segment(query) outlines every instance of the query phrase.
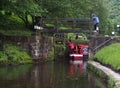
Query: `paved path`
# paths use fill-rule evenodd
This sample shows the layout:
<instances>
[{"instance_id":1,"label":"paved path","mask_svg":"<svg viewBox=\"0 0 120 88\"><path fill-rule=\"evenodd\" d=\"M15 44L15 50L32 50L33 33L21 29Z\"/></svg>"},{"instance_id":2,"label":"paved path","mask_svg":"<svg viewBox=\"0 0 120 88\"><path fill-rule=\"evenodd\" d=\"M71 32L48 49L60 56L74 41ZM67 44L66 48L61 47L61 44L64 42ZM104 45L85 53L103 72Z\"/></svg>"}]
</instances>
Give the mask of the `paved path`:
<instances>
[{"instance_id":1,"label":"paved path","mask_svg":"<svg viewBox=\"0 0 120 88\"><path fill-rule=\"evenodd\" d=\"M109 68L106 67L97 62L92 61L88 61L88 63L101 70L110 77L112 77L115 82L116 87L119 88L120 88L120 74L115 72Z\"/></svg>"}]
</instances>

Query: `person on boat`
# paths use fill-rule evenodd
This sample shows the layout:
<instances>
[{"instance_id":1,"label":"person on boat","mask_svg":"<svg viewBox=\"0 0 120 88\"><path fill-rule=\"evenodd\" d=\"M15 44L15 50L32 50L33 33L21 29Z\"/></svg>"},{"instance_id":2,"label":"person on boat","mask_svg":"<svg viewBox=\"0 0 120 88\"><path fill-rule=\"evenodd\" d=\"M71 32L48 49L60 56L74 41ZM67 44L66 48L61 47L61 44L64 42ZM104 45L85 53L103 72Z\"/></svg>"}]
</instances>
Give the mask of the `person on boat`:
<instances>
[{"instance_id":1,"label":"person on boat","mask_svg":"<svg viewBox=\"0 0 120 88\"><path fill-rule=\"evenodd\" d=\"M75 39L78 39L78 35L79 36L77 32L76 35Z\"/></svg>"},{"instance_id":2,"label":"person on boat","mask_svg":"<svg viewBox=\"0 0 120 88\"><path fill-rule=\"evenodd\" d=\"M70 53L74 53L74 45L72 41L71 42L71 38L70 37L68 44L68 45L70 49Z\"/></svg>"},{"instance_id":3,"label":"person on boat","mask_svg":"<svg viewBox=\"0 0 120 88\"><path fill-rule=\"evenodd\" d=\"M69 45L71 53L74 53L74 45L71 41L69 44Z\"/></svg>"}]
</instances>

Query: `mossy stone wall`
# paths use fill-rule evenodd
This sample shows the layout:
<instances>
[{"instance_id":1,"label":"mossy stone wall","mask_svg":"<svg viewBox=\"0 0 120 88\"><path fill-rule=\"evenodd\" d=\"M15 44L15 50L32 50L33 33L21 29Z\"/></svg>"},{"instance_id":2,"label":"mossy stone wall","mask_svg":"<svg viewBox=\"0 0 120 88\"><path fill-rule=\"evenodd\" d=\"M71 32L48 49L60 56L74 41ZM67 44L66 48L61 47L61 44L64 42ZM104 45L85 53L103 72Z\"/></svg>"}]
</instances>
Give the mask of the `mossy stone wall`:
<instances>
[{"instance_id":1,"label":"mossy stone wall","mask_svg":"<svg viewBox=\"0 0 120 88\"><path fill-rule=\"evenodd\" d=\"M20 36L6 35L8 36L4 36L4 41L10 42L9 41L18 46L19 46L29 54L30 54L33 59L36 60L40 60L41 61L49 59L48 57L48 53L52 51L53 49L52 50L53 46L53 38L49 36L44 36L38 35L40 36L36 35L38 36ZM5 43L4 42L0 43L3 45L1 46L5 45L1 43Z\"/></svg>"}]
</instances>

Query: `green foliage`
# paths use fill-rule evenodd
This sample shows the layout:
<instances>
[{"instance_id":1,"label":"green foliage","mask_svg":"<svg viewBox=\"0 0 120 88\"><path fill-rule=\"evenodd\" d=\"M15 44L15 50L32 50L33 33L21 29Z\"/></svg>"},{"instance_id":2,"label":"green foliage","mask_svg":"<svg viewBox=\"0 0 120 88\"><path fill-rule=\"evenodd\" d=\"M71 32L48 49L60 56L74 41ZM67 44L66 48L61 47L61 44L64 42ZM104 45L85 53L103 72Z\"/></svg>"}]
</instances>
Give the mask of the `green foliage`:
<instances>
[{"instance_id":1,"label":"green foliage","mask_svg":"<svg viewBox=\"0 0 120 88\"><path fill-rule=\"evenodd\" d=\"M32 61L31 57L24 51L20 48L17 46L10 44L5 44L4 48L5 46L4 51L1 51L0 54L1 54L0 61L1 65L3 63L9 64L13 64L26 63L31 63Z\"/></svg>"},{"instance_id":2,"label":"green foliage","mask_svg":"<svg viewBox=\"0 0 120 88\"><path fill-rule=\"evenodd\" d=\"M73 33L68 33L68 38L76 39L75 38L75 34Z\"/></svg>"},{"instance_id":3,"label":"green foliage","mask_svg":"<svg viewBox=\"0 0 120 88\"><path fill-rule=\"evenodd\" d=\"M36 4L34 0L21 0L23 1L19 0L14 1L16 2L10 1L8 2L12 5L9 6L13 6L8 8L8 9L16 14L21 17L22 15L23 17L23 18L27 15L40 15L41 10L42 11L40 7L39 8L38 4Z\"/></svg>"},{"instance_id":4,"label":"green foliage","mask_svg":"<svg viewBox=\"0 0 120 88\"><path fill-rule=\"evenodd\" d=\"M77 34L82 37L81 38L75 39L76 34L74 33L68 33L68 38L71 38L72 42L74 42L76 44L88 44L88 41L86 35L82 33Z\"/></svg>"},{"instance_id":5,"label":"green foliage","mask_svg":"<svg viewBox=\"0 0 120 88\"><path fill-rule=\"evenodd\" d=\"M48 55L48 59L51 60L55 59L54 58L54 49L53 47L51 51L49 51Z\"/></svg>"},{"instance_id":6,"label":"green foliage","mask_svg":"<svg viewBox=\"0 0 120 88\"><path fill-rule=\"evenodd\" d=\"M116 88L114 80L110 77L108 79L108 85L109 83L108 87L111 88Z\"/></svg>"},{"instance_id":7,"label":"green foliage","mask_svg":"<svg viewBox=\"0 0 120 88\"><path fill-rule=\"evenodd\" d=\"M66 48L64 44L56 44L54 45L55 49L55 56L60 57L64 56L65 50Z\"/></svg>"},{"instance_id":8,"label":"green foliage","mask_svg":"<svg viewBox=\"0 0 120 88\"><path fill-rule=\"evenodd\" d=\"M50 18L84 18L90 18L92 13L96 13L100 19L100 24L99 24L101 32L104 33L110 33L111 29L112 31L111 23L108 19L108 12L110 8L108 8L109 4L110 1L108 0L21 0L0 0L0 15L2 19L1 23L7 24L5 23L7 23L9 19L4 21L5 20L2 20L4 16L7 16L7 18L12 15L16 16L21 19L22 23L28 28L30 29L34 24L36 19L33 17ZM10 25L6 25L12 27L14 28L14 26ZM5 24L4 28L6 26ZM16 22L18 21L17 19ZM65 29L67 28L62 28ZM3 13L4 11L4 15ZM13 17L12 19L14 19ZM10 23L12 23L11 21Z\"/></svg>"},{"instance_id":9,"label":"green foliage","mask_svg":"<svg viewBox=\"0 0 120 88\"><path fill-rule=\"evenodd\" d=\"M118 32L116 25L119 24L120 24L120 14L119 16L120 12L119 9L120 11L120 0L109 0L109 19L111 22L113 30Z\"/></svg>"},{"instance_id":10,"label":"green foliage","mask_svg":"<svg viewBox=\"0 0 120 88\"><path fill-rule=\"evenodd\" d=\"M6 14L6 12L10 13L14 13L18 18L20 18L26 27L26 28L30 28L31 23L29 19L31 17L32 20L32 16L40 16L42 11L42 10L38 4L36 4L34 0L21 0L23 1L19 0L7 0L5 1L6 5L7 6L3 7L3 9L5 12Z\"/></svg>"},{"instance_id":11,"label":"green foliage","mask_svg":"<svg viewBox=\"0 0 120 88\"><path fill-rule=\"evenodd\" d=\"M23 24L22 20L16 16L14 15L10 15L12 16L4 16L0 17L1 21L0 22L0 33L4 34L5 35L31 35L33 32L27 29Z\"/></svg>"},{"instance_id":12,"label":"green foliage","mask_svg":"<svg viewBox=\"0 0 120 88\"><path fill-rule=\"evenodd\" d=\"M120 8L120 0L111 0L110 3L110 12L109 16L112 21L116 23L120 23L120 21L118 21L119 19L117 18L120 18L120 14L119 16L120 12L119 10Z\"/></svg>"},{"instance_id":13,"label":"green foliage","mask_svg":"<svg viewBox=\"0 0 120 88\"><path fill-rule=\"evenodd\" d=\"M119 70L120 70L120 58L119 60L120 56L120 53L119 55L120 51L120 43L115 43L117 44L113 44L109 46L107 46L99 51L95 54L94 59L96 59L102 63L105 64L112 66L114 69Z\"/></svg>"},{"instance_id":14,"label":"green foliage","mask_svg":"<svg viewBox=\"0 0 120 88\"><path fill-rule=\"evenodd\" d=\"M0 52L0 63L6 63L7 61L7 57L4 52Z\"/></svg>"}]
</instances>

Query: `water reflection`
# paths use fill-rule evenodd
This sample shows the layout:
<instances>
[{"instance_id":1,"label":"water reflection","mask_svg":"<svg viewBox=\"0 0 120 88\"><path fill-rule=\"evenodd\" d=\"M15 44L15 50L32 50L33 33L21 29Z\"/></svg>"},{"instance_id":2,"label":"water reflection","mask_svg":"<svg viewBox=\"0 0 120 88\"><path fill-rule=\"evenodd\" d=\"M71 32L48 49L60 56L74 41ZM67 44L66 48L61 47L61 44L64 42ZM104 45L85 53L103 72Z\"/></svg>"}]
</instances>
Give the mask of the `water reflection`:
<instances>
[{"instance_id":1,"label":"water reflection","mask_svg":"<svg viewBox=\"0 0 120 88\"><path fill-rule=\"evenodd\" d=\"M22 76L25 76L29 71L29 69L33 66L30 64L28 65L26 65L14 66L15 67L11 66L0 67L0 79L7 80L12 80L17 79Z\"/></svg>"},{"instance_id":2,"label":"water reflection","mask_svg":"<svg viewBox=\"0 0 120 88\"><path fill-rule=\"evenodd\" d=\"M68 71L68 76L70 81L71 79L71 83L70 83L72 87L69 88L89 88L87 84L88 82L87 77L88 79L88 75L86 71L86 62L80 61L77 61L70 63Z\"/></svg>"},{"instance_id":3,"label":"water reflection","mask_svg":"<svg viewBox=\"0 0 120 88\"><path fill-rule=\"evenodd\" d=\"M11 66L0 67L0 88L21 88L24 83L26 80L25 78L29 72L32 65L28 64L30 65L26 65L14 66L15 67Z\"/></svg>"},{"instance_id":4,"label":"water reflection","mask_svg":"<svg viewBox=\"0 0 120 88\"><path fill-rule=\"evenodd\" d=\"M51 85L53 78L53 68L50 64L50 66L47 64L41 64L33 66L33 68L32 69L29 78L30 76L29 84L30 82L29 87L32 88L41 88L39 87L44 88L51 88L49 87L53 88L51 86L53 85Z\"/></svg>"},{"instance_id":5,"label":"water reflection","mask_svg":"<svg viewBox=\"0 0 120 88\"><path fill-rule=\"evenodd\" d=\"M102 82L100 80L90 73L88 73L88 70L86 68L87 65L86 62L79 63L75 64L76 63L57 62L47 62L49 63L44 63L31 66L27 65L29 66L26 65L14 67L4 67L0 68L0 88L106 88Z\"/></svg>"},{"instance_id":6,"label":"water reflection","mask_svg":"<svg viewBox=\"0 0 120 88\"><path fill-rule=\"evenodd\" d=\"M82 72L84 72L85 73L86 72L86 62L83 63L83 61L76 61L76 62L72 62L69 64L68 75L69 77L75 76L77 78L82 75L81 74L83 75L83 73ZM84 72L85 71L85 72Z\"/></svg>"}]
</instances>

